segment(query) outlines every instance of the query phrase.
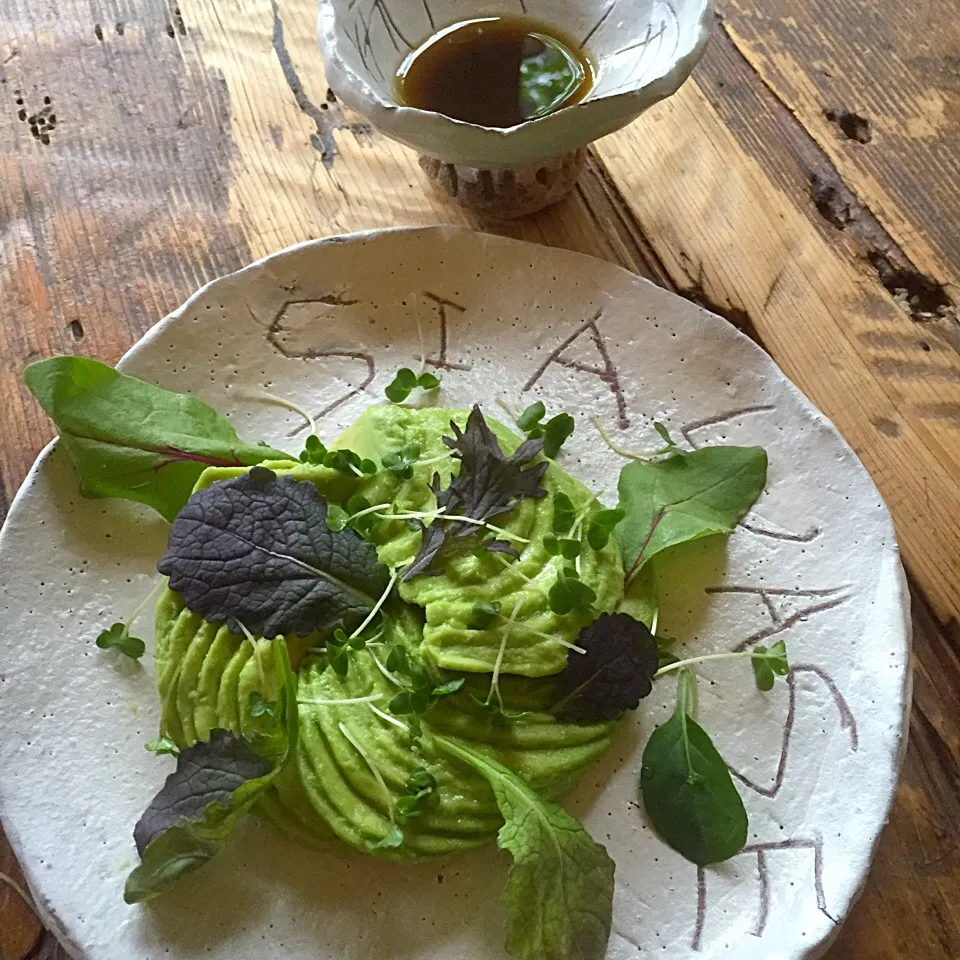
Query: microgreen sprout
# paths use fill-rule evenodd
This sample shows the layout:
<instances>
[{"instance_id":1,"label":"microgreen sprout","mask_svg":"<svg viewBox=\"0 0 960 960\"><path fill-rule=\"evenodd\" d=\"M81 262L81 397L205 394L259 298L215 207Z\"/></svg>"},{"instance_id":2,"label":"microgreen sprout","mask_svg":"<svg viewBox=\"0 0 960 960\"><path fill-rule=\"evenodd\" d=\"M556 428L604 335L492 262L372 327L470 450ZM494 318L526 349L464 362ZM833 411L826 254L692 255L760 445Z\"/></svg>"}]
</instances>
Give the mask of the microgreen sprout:
<instances>
[{"instance_id":1,"label":"microgreen sprout","mask_svg":"<svg viewBox=\"0 0 960 960\"><path fill-rule=\"evenodd\" d=\"M383 467L399 479L408 480L412 478L414 466L421 456L421 448L419 444L412 442L404 445L397 451L386 454L382 459Z\"/></svg>"},{"instance_id":2,"label":"microgreen sprout","mask_svg":"<svg viewBox=\"0 0 960 960\"><path fill-rule=\"evenodd\" d=\"M562 616L574 612L581 614L589 614L597 598L594 590L579 579L579 574L575 567L567 566L559 569L555 583L551 586L548 596L551 609L554 613Z\"/></svg>"},{"instance_id":3,"label":"microgreen sprout","mask_svg":"<svg viewBox=\"0 0 960 960\"><path fill-rule=\"evenodd\" d=\"M403 367L398 370L390 384L386 387L384 393L389 401L399 404L406 400L413 391L418 388L427 391L436 390L440 385L441 379L433 373L427 372L416 373L411 368Z\"/></svg>"},{"instance_id":4,"label":"microgreen sprout","mask_svg":"<svg viewBox=\"0 0 960 960\"><path fill-rule=\"evenodd\" d=\"M658 669L656 676L658 678L670 672L687 669L702 663L726 660L750 660L753 666L757 688L763 691L768 691L774 686L775 676L786 676L789 671L785 641L779 641L770 648L759 646L747 651L711 654L680 660L676 658ZM658 650L662 641L658 641Z\"/></svg>"},{"instance_id":5,"label":"microgreen sprout","mask_svg":"<svg viewBox=\"0 0 960 960\"><path fill-rule=\"evenodd\" d=\"M500 612L502 605L499 601L477 601L473 606L470 617L467 623L467 628L471 630L484 630L489 628L497 616Z\"/></svg>"},{"instance_id":6,"label":"microgreen sprout","mask_svg":"<svg viewBox=\"0 0 960 960\"><path fill-rule=\"evenodd\" d=\"M146 646L143 640L131 634L130 630L136 620L154 597L158 590L166 581L161 578L155 583L147 594L136 607L126 622L117 622L100 632L95 641L97 647L105 650L116 649L123 655L133 660L139 660L144 654Z\"/></svg>"},{"instance_id":7,"label":"microgreen sprout","mask_svg":"<svg viewBox=\"0 0 960 960\"><path fill-rule=\"evenodd\" d=\"M248 711L251 717L256 718L264 717L275 718L278 705L276 701L265 700L262 696L259 691L254 690L250 692Z\"/></svg>"},{"instance_id":8,"label":"microgreen sprout","mask_svg":"<svg viewBox=\"0 0 960 960\"><path fill-rule=\"evenodd\" d=\"M629 450L616 443L609 435L600 420L595 416L591 416L590 421L610 450L623 458L644 463L686 454L671 437L666 427L662 422L654 421L653 426L658 435L664 442L661 447L647 452L638 452Z\"/></svg>"},{"instance_id":9,"label":"microgreen sprout","mask_svg":"<svg viewBox=\"0 0 960 960\"><path fill-rule=\"evenodd\" d=\"M573 417L566 413L561 413L544 422L542 421L547 412L542 401L536 401L523 410L516 418L516 426L530 439L543 439L543 454L549 459L556 459L563 444L574 432L575 424ZM504 404L505 409L510 409Z\"/></svg>"}]
</instances>

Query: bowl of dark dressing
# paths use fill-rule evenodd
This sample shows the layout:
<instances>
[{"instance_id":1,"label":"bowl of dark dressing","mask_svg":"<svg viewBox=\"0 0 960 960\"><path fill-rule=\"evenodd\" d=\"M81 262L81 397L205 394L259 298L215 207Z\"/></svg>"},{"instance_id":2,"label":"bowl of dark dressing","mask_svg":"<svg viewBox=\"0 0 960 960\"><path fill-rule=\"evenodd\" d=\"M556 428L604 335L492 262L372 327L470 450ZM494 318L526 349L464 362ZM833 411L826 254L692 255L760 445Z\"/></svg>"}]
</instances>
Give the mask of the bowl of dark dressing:
<instances>
[{"instance_id":1,"label":"bowl of dark dressing","mask_svg":"<svg viewBox=\"0 0 960 960\"><path fill-rule=\"evenodd\" d=\"M459 203L501 217L517 217L554 203L570 191L582 167L587 144L628 124L650 106L677 91L701 55L713 20L710 0L524 0L522 14L450 0L321 0L318 30L328 81L337 96L388 136L415 149L432 183Z\"/></svg>"}]
</instances>

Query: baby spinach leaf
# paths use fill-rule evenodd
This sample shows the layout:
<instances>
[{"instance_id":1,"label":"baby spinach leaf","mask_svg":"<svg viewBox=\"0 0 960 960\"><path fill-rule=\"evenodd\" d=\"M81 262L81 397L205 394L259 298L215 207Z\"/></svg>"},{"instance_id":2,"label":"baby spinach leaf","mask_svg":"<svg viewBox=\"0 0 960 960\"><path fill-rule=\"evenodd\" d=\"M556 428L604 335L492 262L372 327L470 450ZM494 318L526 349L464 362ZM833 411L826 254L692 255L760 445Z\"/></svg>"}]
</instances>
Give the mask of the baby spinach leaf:
<instances>
[{"instance_id":1,"label":"baby spinach leaf","mask_svg":"<svg viewBox=\"0 0 960 960\"><path fill-rule=\"evenodd\" d=\"M307 635L313 630L329 630L350 617L362 617L371 610L389 580L388 570L378 562L375 548L352 529L330 530L327 521L327 504L312 483L277 476L265 468L255 467L248 474L215 484L194 494L171 526L167 551L158 563L158 571L170 577L170 588L182 594L187 607L211 622L227 622L233 630L240 622L251 632L269 639L281 634Z\"/></svg>"},{"instance_id":2,"label":"baby spinach leaf","mask_svg":"<svg viewBox=\"0 0 960 960\"><path fill-rule=\"evenodd\" d=\"M434 475L432 486L438 505L451 514L466 516L478 521L488 521L511 510L522 497L543 498L547 493L540 483L549 465L545 462L528 466L541 451L542 440L526 440L512 455L504 456L496 437L487 424L478 406L474 406L467 421L466 430L462 432L456 422L450 422L455 438L443 437L444 442L461 462L460 471L447 488L441 491L439 475ZM445 522L441 517L425 528L420 550L404 574L404 581L430 571L434 560L448 541L476 534L477 527L461 521Z\"/></svg>"},{"instance_id":3,"label":"baby spinach leaf","mask_svg":"<svg viewBox=\"0 0 960 960\"><path fill-rule=\"evenodd\" d=\"M625 514L617 529L628 581L659 552L677 544L714 534L729 533L745 515L762 491L766 478L767 459L764 450L759 447L713 446L654 462L632 462L622 469L619 481L620 507Z\"/></svg>"},{"instance_id":4,"label":"baby spinach leaf","mask_svg":"<svg viewBox=\"0 0 960 960\"><path fill-rule=\"evenodd\" d=\"M587 652L581 653L571 648L568 652L567 667L558 675L554 691L555 701L551 709L561 720L572 722L593 722L616 719L624 710L637 708L640 700L651 692L653 679L658 668L657 643L646 625L624 613L602 614L592 623L581 630L575 643Z\"/></svg>"},{"instance_id":5,"label":"baby spinach leaf","mask_svg":"<svg viewBox=\"0 0 960 960\"><path fill-rule=\"evenodd\" d=\"M151 899L173 885L180 876L202 866L220 850L237 823L267 789L295 751L298 732L295 676L292 672L285 642L276 639L272 644L278 688L276 727L272 734L263 738L265 750L256 753L247 742L230 730L212 730L210 739L180 751L176 767L135 827L134 838L142 861L127 878L124 896L126 903L137 903Z\"/></svg>"},{"instance_id":6,"label":"baby spinach leaf","mask_svg":"<svg viewBox=\"0 0 960 960\"><path fill-rule=\"evenodd\" d=\"M102 649L116 649L129 658L135 660L139 660L145 652L145 644L143 640L130 635L128 624L117 622L101 632L96 639L96 646Z\"/></svg>"},{"instance_id":7,"label":"baby spinach leaf","mask_svg":"<svg viewBox=\"0 0 960 960\"><path fill-rule=\"evenodd\" d=\"M498 834L498 845L514 857L502 899L508 911L505 950L519 960L603 960L611 930L614 883L614 863L605 850L560 805L546 801L506 767L459 741L434 735L432 742L466 763L488 780L505 823Z\"/></svg>"},{"instance_id":8,"label":"baby spinach leaf","mask_svg":"<svg viewBox=\"0 0 960 960\"><path fill-rule=\"evenodd\" d=\"M229 422L204 402L190 395L172 392L123 374L106 365L88 358L63 356L42 360L27 366L24 382L56 424L62 443L75 465L84 497L120 497L149 505L171 521L189 498L199 476L207 466L242 467L273 459L292 459L287 454L269 447L242 442Z\"/></svg>"},{"instance_id":9,"label":"baby spinach leaf","mask_svg":"<svg viewBox=\"0 0 960 960\"><path fill-rule=\"evenodd\" d=\"M643 752L640 776L640 786L645 807L653 825L664 841L688 860L701 866L726 860L740 852L746 842L748 827L747 815L726 764L703 729L693 719L691 705L695 698L695 676L685 668L679 672L676 710L670 719L653 731Z\"/></svg>"}]
</instances>

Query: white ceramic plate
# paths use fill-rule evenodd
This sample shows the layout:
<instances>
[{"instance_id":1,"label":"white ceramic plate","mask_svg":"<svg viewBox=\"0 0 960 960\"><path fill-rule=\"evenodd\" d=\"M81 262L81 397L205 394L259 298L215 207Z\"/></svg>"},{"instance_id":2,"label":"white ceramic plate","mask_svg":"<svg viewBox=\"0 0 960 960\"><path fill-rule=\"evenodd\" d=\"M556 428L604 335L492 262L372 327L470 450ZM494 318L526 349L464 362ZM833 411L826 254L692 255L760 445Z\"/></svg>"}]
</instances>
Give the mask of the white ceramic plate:
<instances>
[{"instance_id":1,"label":"white ceramic plate","mask_svg":"<svg viewBox=\"0 0 960 960\"><path fill-rule=\"evenodd\" d=\"M660 682L615 747L569 799L569 807L617 860L617 886L608 958L794 959L819 955L858 893L895 787L909 697L907 599L890 517L856 455L761 350L722 320L608 263L566 252L448 228L368 233L296 246L206 287L152 330L122 361L123 370L169 388L194 392L231 418L243 437L297 450L305 434L298 415L250 396L259 387L314 411L328 440L381 396L395 369L419 358L418 316L430 363L443 372L443 405L544 400L551 411L573 411L579 423L561 463L611 499L621 464L585 419L592 414L627 448L653 446L652 419L664 420L685 443L762 443L770 457L768 489L729 543L715 538L680 553L667 575L662 630L684 641L683 653L725 650L775 637L787 640L793 671L767 696L756 692L748 665L733 662L702 669L701 720L736 773L752 821L748 847L728 864L700 871L665 847L646 825L634 783L639 751L649 730L672 710L673 682ZM168 527L157 515L132 503L83 500L66 453L53 444L41 455L11 509L0 544L0 814L45 917L73 955L93 960L332 958L339 960L495 960L501 958L504 915L499 901L508 859L494 849L424 866L395 865L357 854L341 857L302 849L251 819L213 862L147 908L122 903L123 880L136 861L131 829L173 764L143 750L159 723L152 664L120 665L92 643L101 626L128 615L151 586ZM136 631L151 640L146 616Z\"/></svg>"}]
</instances>

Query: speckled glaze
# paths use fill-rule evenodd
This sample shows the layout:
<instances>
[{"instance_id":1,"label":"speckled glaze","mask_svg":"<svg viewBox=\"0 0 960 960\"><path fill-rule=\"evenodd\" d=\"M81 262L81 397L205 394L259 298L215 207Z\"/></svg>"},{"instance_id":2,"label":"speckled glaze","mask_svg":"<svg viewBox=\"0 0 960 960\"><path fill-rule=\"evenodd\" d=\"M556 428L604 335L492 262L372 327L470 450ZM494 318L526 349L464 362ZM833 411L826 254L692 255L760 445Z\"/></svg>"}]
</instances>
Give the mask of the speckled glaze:
<instances>
[{"instance_id":1,"label":"speckled glaze","mask_svg":"<svg viewBox=\"0 0 960 960\"><path fill-rule=\"evenodd\" d=\"M712 0L522 0L518 7L505 8L502 4L461 0L320 0L318 34L328 81L337 96L386 134L427 156L451 163L480 168L521 167L567 154L628 124L653 104L673 94L688 76L704 50L712 23ZM597 67L597 83L583 102L509 129L493 129L398 104L392 81L405 56L442 27L471 17L520 12L563 29L566 35L580 39Z\"/></svg>"},{"instance_id":2,"label":"speckled glaze","mask_svg":"<svg viewBox=\"0 0 960 960\"><path fill-rule=\"evenodd\" d=\"M544 401L550 411L574 412L578 428L564 450L564 466L613 501L621 461L600 439L587 418L597 417L620 445L638 450L657 444L651 421L662 420L686 447L712 442L764 445L770 457L768 489L729 541L713 538L677 551L663 569L662 629L687 656L785 639L793 669L768 695L757 693L748 665L703 665L699 717L732 768L752 822L747 849L723 865L700 871L664 846L648 826L636 792L638 758L649 731L673 709L674 681L660 681L609 752L566 802L615 859L617 882L608 960L654 955L665 960L798 960L821 955L860 889L896 783L909 699L908 603L890 517L867 473L849 447L758 347L721 319L610 264L576 254L446 227L332 238L291 248L204 288L151 331L122 361L124 371L172 389L194 392L230 418L242 436L297 451L306 433L299 416L258 396L265 389L310 409L328 440L382 395L395 370L420 359L420 321L428 365L444 375L439 402L446 406ZM149 616L135 625L149 645L143 665L122 663L92 643L101 626L128 616L151 588L168 529L161 517L131 502L83 500L64 449L49 446L18 494L0 539L0 815L41 910L73 957L91 960L230 960L265 955L296 960L497 960L504 957L501 891L509 861L493 848L423 866L391 864L352 852L317 852L285 841L267 825L247 820L216 859L148 907L128 907L121 901L125 877L137 860L131 828L174 764L143 750L159 723Z\"/></svg>"}]
</instances>

